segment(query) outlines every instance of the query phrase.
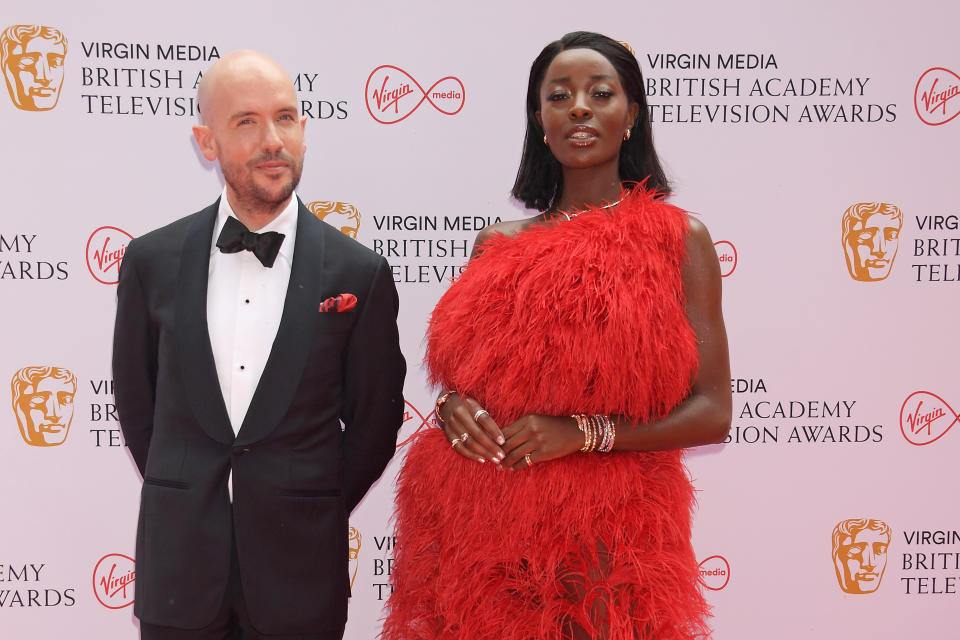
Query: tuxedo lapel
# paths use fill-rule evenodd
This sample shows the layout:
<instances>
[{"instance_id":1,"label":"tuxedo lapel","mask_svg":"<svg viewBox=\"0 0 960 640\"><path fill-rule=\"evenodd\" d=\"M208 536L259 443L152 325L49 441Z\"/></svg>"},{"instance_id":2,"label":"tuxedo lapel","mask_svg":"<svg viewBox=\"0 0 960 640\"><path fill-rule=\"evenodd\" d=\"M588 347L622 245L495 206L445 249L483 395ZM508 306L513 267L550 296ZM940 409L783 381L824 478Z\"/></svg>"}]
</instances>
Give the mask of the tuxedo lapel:
<instances>
[{"instance_id":1,"label":"tuxedo lapel","mask_svg":"<svg viewBox=\"0 0 960 640\"><path fill-rule=\"evenodd\" d=\"M299 202L296 238L290 277L280 324L268 359L242 425L237 435L236 445L250 444L263 438L275 428L289 407L299 384L308 354L305 343L313 334L318 315L323 275L324 240L322 224Z\"/></svg>"},{"instance_id":2,"label":"tuxedo lapel","mask_svg":"<svg viewBox=\"0 0 960 640\"><path fill-rule=\"evenodd\" d=\"M198 213L193 219L183 245L177 282L176 307L176 339L179 367L188 401L202 428L211 438L224 443L233 443L234 435L223 399L211 346L207 321L207 287L212 236L219 204L219 199L214 204Z\"/></svg>"}]
</instances>

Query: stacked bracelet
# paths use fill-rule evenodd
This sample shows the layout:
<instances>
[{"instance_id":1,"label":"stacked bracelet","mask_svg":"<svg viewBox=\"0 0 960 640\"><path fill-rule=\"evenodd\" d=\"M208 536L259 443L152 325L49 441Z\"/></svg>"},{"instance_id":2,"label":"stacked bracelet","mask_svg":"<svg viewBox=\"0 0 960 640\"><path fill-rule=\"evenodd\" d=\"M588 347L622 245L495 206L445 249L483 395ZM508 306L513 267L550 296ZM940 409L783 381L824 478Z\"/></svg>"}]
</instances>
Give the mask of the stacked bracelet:
<instances>
[{"instance_id":1,"label":"stacked bracelet","mask_svg":"<svg viewBox=\"0 0 960 640\"><path fill-rule=\"evenodd\" d=\"M453 394L458 393L454 390L445 390L438 398L435 408L435 412L436 418L438 422L438 426L442 426L445 422L440 414L440 410L445 403L449 398Z\"/></svg>"},{"instance_id":2,"label":"stacked bracelet","mask_svg":"<svg viewBox=\"0 0 960 640\"><path fill-rule=\"evenodd\" d=\"M606 453L612 451L616 435L615 425L608 415L597 414L588 416L584 414L578 414L571 416L576 420L578 428L584 433L584 444L580 451L584 452L595 451Z\"/></svg>"}]
</instances>

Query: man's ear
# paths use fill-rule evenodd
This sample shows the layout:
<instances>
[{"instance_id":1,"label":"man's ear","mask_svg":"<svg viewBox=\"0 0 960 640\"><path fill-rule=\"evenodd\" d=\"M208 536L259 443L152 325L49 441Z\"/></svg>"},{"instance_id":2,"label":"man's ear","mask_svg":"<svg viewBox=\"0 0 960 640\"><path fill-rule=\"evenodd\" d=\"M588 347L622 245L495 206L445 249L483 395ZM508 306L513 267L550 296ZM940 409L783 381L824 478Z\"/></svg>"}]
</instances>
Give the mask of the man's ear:
<instances>
[{"instance_id":1,"label":"man's ear","mask_svg":"<svg viewBox=\"0 0 960 640\"><path fill-rule=\"evenodd\" d=\"M212 162L217 159L217 154L212 132L208 126L202 125L195 125L192 129L193 134L200 150L203 155L207 160Z\"/></svg>"},{"instance_id":2,"label":"man's ear","mask_svg":"<svg viewBox=\"0 0 960 640\"><path fill-rule=\"evenodd\" d=\"M305 126L307 122L308 118L306 116L302 116L300 120L301 131L305 133ZM305 136L304 135L304 140L302 150L303 154L305 154L307 148Z\"/></svg>"}]
</instances>

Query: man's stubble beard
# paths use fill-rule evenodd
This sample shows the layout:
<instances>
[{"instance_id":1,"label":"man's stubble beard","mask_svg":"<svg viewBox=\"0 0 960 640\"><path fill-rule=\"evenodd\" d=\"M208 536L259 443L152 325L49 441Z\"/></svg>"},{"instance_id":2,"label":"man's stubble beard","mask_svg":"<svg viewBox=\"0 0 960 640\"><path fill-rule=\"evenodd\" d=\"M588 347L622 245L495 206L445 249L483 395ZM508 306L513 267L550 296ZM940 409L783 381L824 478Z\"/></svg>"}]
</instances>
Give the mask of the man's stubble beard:
<instances>
[{"instance_id":1,"label":"man's stubble beard","mask_svg":"<svg viewBox=\"0 0 960 640\"><path fill-rule=\"evenodd\" d=\"M267 211L276 213L278 208L288 200L301 180L303 157L298 160L288 153L282 151L268 156L261 156L246 163L250 170L245 174L230 167L225 167L221 162L221 171L225 181L230 187L238 199L238 205L249 211ZM251 168L258 163L275 159L281 159L287 162L291 169L291 179L281 187L278 195L258 184L253 177L255 169Z\"/></svg>"}]
</instances>

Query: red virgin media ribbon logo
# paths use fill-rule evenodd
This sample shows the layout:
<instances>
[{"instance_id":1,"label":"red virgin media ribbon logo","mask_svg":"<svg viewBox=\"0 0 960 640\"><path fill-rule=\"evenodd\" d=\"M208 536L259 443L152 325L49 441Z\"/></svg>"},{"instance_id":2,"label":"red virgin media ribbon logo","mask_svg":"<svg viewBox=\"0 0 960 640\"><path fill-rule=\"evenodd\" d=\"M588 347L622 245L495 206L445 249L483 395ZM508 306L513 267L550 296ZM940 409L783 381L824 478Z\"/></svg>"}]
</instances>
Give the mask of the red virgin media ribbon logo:
<instances>
[{"instance_id":1,"label":"red virgin media ribbon logo","mask_svg":"<svg viewBox=\"0 0 960 640\"><path fill-rule=\"evenodd\" d=\"M915 110L921 121L928 125L935 126L945 124L960 115L960 76L948 69L940 67L934 67L923 73L918 80L915 90Z\"/></svg>"},{"instance_id":2,"label":"red virgin media ribbon logo","mask_svg":"<svg viewBox=\"0 0 960 640\"><path fill-rule=\"evenodd\" d=\"M912 444L919 446L931 444L941 438L956 424L960 421L960 415L951 408L944 399L933 393L925 391L916 391L908 396L901 407L900 416L900 423L901 431L906 440Z\"/></svg>"},{"instance_id":3,"label":"red virgin media ribbon logo","mask_svg":"<svg viewBox=\"0 0 960 640\"><path fill-rule=\"evenodd\" d=\"M465 89L463 84L455 75L442 78L425 90L414 78L398 67L390 65L383 65L373 70L367 80L365 91L366 106L371 116L380 124L395 124L407 118L426 101L444 115L455 115L462 110L465 100Z\"/></svg>"},{"instance_id":4,"label":"red virgin media ribbon logo","mask_svg":"<svg viewBox=\"0 0 960 640\"><path fill-rule=\"evenodd\" d=\"M722 277L727 277L731 275L736 268L738 259L736 248L731 242L723 240L715 242L714 244L720 266Z\"/></svg>"},{"instance_id":5,"label":"red virgin media ribbon logo","mask_svg":"<svg viewBox=\"0 0 960 640\"><path fill-rule=\"evenodd\" d=\"M431 411L425 418L409 401L405 401L406 407L403 416L403 420L400 433L396 447L398 449L406 445L412 441L420 431L431 426L431 420L435 412Z\"/></svg>"},{"instance_id":6,"label":"red virgin media ribbon logo","mask_svg":"<svg viewBox=\"0 0 960 640\"><path fill-rule=\"evenodd\" d=\"M88 239L86 250L86 258L88 269L92 277L102 284L112 285L118 283L119 275L119 267L128 243L133 239L131 235L119 228L110 226L104 226L95 230Z\"/></svg>"},{"instance_id":7,"label":"red virgin media ribbon logo","mask_svg":"<svg viewBox=\"0 0 960 640\"><path fill-rule=\"evenodd\" d=\"M108 554L99 560L93 572L93 590L98 601L105 607L111 609L120 609L134 603L135 564L134 559L122 554Z\"/></svg>"},{"instance_id":8,"label":"red virgin media ribbon logo","mask_svg":"<svg viewBox=\"0 0 960 640\"><path fill-rule=\"evenodd\" d=\"M723 589L729 584L730 576L730 566L727 560L721 555L714 555L705 559L699 563L699 570L700 580L704 587L713 591L718 591Z\"/></svg>"}]
</instances>

